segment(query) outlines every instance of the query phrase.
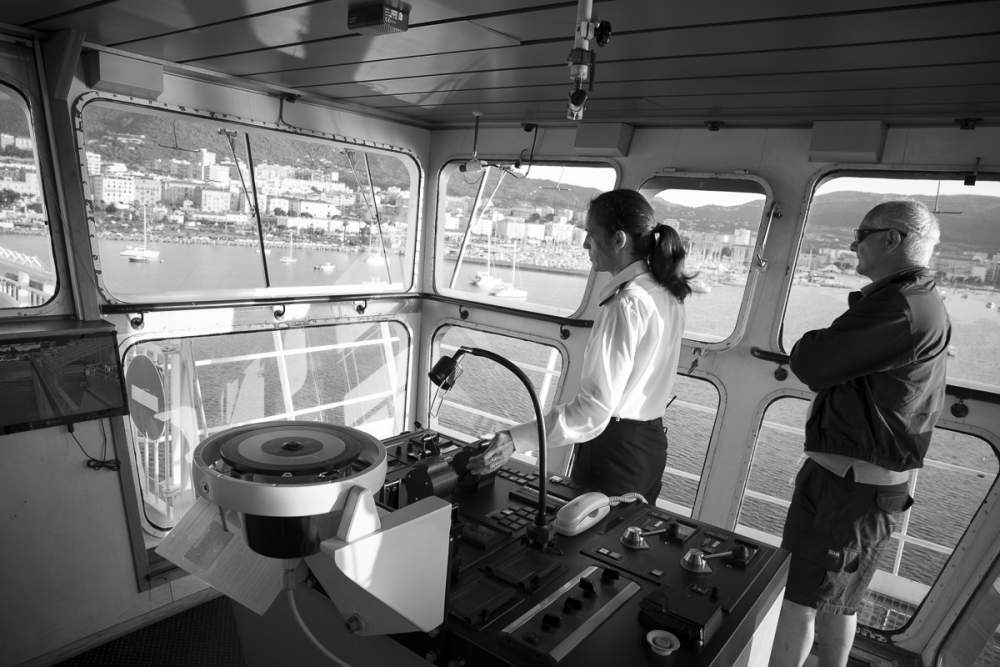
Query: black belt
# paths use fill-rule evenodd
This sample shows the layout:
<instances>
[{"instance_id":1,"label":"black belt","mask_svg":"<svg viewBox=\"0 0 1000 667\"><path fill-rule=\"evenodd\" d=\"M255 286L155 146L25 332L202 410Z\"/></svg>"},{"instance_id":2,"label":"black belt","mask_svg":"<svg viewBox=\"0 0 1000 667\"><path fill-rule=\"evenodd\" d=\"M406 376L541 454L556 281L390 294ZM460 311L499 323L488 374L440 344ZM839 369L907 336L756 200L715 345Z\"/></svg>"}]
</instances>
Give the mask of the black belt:
<instances>
[{"instance_id":1,"label":"black belt","mask_svg":"<svg viewBox=\"0 0 1000 667\"><path fill-rule=\"evenodd\" d=\"M617 422L633 422L643 424L654 424L662 422L662 417L657 417L652 419L646 420L640 420L613 416L610 420Z\"/></svg>"}]
</instances>

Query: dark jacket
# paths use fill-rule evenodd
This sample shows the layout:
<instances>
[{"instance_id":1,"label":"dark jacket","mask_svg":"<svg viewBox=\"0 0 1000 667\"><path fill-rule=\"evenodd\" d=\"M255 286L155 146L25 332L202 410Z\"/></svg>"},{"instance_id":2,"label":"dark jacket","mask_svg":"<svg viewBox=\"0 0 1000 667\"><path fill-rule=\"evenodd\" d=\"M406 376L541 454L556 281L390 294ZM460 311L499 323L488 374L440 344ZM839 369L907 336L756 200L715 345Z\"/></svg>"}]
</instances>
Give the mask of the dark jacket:
<instances>
[{"instance_id":1,"label":"dark jacket","mask_svg":"<svg viewBox=\"0 0 1000 667\"><path fill-rule=\"evenodd\" d=\"M921 467L934 427L944 403L947 351L951 333L950 320L928 269L916 268L900 272L849 295L850 308L827 328L807 332L792 350L790 365L793 372L817 393L806 426L805 450L838 454L868 461L888 469L900 471Z\"/></svg>"}]
</instances>

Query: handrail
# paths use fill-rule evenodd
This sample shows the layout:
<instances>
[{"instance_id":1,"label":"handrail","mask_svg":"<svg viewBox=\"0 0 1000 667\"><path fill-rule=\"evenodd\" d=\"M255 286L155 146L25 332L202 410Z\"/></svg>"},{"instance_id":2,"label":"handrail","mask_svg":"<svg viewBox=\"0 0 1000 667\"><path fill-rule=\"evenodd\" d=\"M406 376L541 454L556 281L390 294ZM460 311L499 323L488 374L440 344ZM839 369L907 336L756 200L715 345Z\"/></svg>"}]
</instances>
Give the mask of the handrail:
<instances>
[{"instance_id":1,"label":"handrail","mask_svg":"<svg viewBox=\"0 0 1000 667\"><path fill-rule=\"evenodd\" d=\"M595 322L590 319L581 319L523 310L499 305L444 296L438 294L414 292L402 293L372 293L362 292L331 295L287 297L272 297L249 299L229 299L169 302L145 302L102 304L100 308L102 314L122 314L127 315L142 312L166 312L170 311L281 305L308 303L325 303L348 302L363 299L369 302L422 300L454 304L461 307L482 309L492 312L521 315L528 318L569 326L584 328L592 328Z\"/></svg>"}]
</instances>

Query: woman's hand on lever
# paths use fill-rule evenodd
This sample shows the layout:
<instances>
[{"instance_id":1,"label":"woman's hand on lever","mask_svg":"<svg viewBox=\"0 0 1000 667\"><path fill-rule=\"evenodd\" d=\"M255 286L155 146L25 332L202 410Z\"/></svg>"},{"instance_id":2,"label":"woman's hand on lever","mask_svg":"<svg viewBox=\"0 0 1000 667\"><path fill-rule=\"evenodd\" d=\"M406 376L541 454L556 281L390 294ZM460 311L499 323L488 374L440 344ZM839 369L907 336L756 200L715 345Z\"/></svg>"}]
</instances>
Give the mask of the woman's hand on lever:
<instances>
[{"instance_id":1,"label":"woman's hand on lever","mask_svg":"<svg viewBox=\"0 0 1000 667\"><path fill-rule=\"evenodd\" d=\"M473 474L482 476L496 471L514 454L514 444L508 431L499 431L482 451L470 457L468 467Z\"/></svg>"}]
</instances>

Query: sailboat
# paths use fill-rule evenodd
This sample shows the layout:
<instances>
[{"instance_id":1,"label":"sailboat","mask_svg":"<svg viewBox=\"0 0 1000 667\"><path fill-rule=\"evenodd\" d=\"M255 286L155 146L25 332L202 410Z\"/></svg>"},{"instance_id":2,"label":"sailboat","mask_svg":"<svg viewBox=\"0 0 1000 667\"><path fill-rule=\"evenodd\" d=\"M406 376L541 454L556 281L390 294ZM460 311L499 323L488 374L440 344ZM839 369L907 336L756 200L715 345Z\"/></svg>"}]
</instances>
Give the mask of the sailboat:
<instances>
[{"instance_id":1,"label":"sailboat","mask_svg":"<svg viewBox=\"0 0 1000 667\"><path fill-rule=\"evenodd\" d=\"M293 252L293 246L294 236L293 232L290 232L289 237L289 244L288 253L280 258L281 263L293 263L298 261L296 257L294 257Z\"/></svg>"},{"instance_id":2,"label":"sailboat","mask_svg":"<svg viewBox=\"0 0 1000 667\"><path fill-rule=\"evenodd\" d=\"M486 270L476 272L471 282L472 284L484 289L491 290L499 290L507 286L500 277L493 274L492 270L491 233L487 238Z\"/></svg>"},{"instance_id":3,"label":"sailboat","mask_svg":"<svg viewBox=\"0 0 1000 667\"><path fill-rule=\"evenodd\" d=\"M491 291L491 295L502 298L524 300L527 296L527 291L517 287L517 254L515 248L512 255L512 271L510 284Z\"/></svg>"},{"instance_id":4,"label":"sailboat","mask_svg":"<svg viewBox=\"0 0 1000 667\"><path fill-rule=\"evenodd\" d=\"M372 265L379 265L383 264L385 260L383 254L383 243L380 235L377 237L371 233L368 245L366 255L364 259L365 263ZM376 238L378 239L376 243Z\"/></svg>"},{"instance_id":5,"label":"sailboat","mask_svg":"<svg viewBox=\"0 0 1000 667\"><path fill-rule=\"evenodd\" d=\"M158 261L160 253L158 250L152 250L148 248L148 224L145 204L143 207L143 243L141 247L133 246L121 251L120 255L127 257L130 262L148 263L149 262Z\"/></svg>"}]
</instances>

